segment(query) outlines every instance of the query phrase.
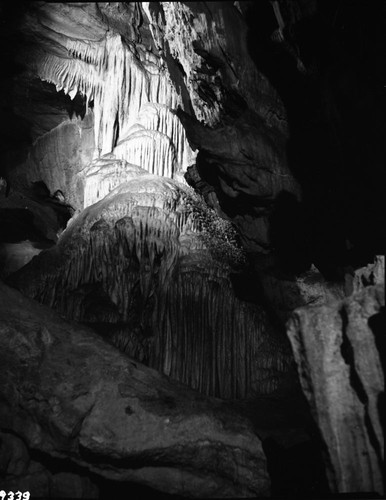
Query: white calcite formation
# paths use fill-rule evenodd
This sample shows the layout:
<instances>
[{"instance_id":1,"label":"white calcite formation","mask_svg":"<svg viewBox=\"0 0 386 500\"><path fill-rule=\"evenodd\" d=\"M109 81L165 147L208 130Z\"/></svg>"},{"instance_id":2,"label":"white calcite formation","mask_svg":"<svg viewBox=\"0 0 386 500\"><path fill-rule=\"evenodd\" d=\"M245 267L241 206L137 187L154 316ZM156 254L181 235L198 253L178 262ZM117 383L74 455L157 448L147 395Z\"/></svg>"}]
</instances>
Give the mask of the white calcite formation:
<instances>
[{"instance_id":1,"label":"white calcite formation","mask_svg":"<svg viewBox=\"0 0 386 500\"><path fill-rule=\"evenodd\" d=\"M93 117L95 147L93 161L79 167L75 175L84 188L83 210L71 221L54 248L41 254L10 280L30 296L54 308L68 318L91 324L129 355L202 392L227 398L242 398L275 390L287 369L290 348L277 335L262 307L240 300L233 291L231 274L240 270L245 262L232 225L219 217L186 185L184 174L195 161L194 131L189 133L192 146L188 142L181 110L202 126L197 134L204 137L199 146L210 151L213 142L227 143L221 151L231 154L240 172L240 155L248 157L246 176L260 164L257 186L263 186L263 197L270 195L273 182L265 167L276 168L263 140L258 149L264 152L258 162L250 143L255 141L255 132L242 128L238 136L221 125L224 82L232 89L238 88L239 82L231 59L236 60L234 47L229 46L232 57L226 52L226 21L221 10L193 12L187 3L143 3L143 21L151 40L144 41L133 21L130 32L111 26L96 38L68 36L59 25L56 36L42 28L44 35L60 46L53 50L33 51L29 67L40 78L54 84L72 99L79 94L85 96L87 115ZM54 6L50 28L59 19Z\"/></svg>"},{"instance_id":2,"label":"white calcite formation","mask_svg":"<svg viewBox=\"0 0 386 500\"><path fill-rule=\"evenodd\" d=\"M136 359L206 394L229 398L241 398L254 394L266 394L276 389L288 367L289 357L285 345L276 334L262 308L254 304L243 302L236 296L231 283L230 274L237 271L243 263L243 254L236 243L232 226L220 218L189 188L175 181L142 172L113 190L99 202L87 208L71 222L53 249L40 255L12 278L12 282L30 296L52 307L68 318L93 325L118 347Z\"/></svg>"},{"instance_id":3,"label":"white calcite formation","mask_svg":"<svg viewBox=\"0 0 386 500\"><path fill-rule=\"evenodd\" d=\"M54 83L58 91L62 90L73 99L78 92L86 96L86 106L92 105L94 117L95 158L114 152L117 158L139 166L151 173L168 177L181 179L188 166L194 162L195 156L187 141L185 132L174 111L182 102L170 78L165 65L160 58L145 50L138 51L135 46L125 43L120 35L108 32L105 38L99 42L94 42L66 39L66 46L69 58L65 58L52 54L36 57L35 70L41 79Z\"/></svg>"},{"instance_id":4,"label":"white calcite formation","mask_svg":"<svg viewBox=\"0 0 386 500\"><path fill-rule=\"evenodd\" d=\"M84 206L87 207L102 199L113 190L121 184L126 182L135 177L143 175L148 172L137 165L128 163L124 160L106 157L103 157L95 160L81 172L84 180Z\"/></svg>"}]
</instances>

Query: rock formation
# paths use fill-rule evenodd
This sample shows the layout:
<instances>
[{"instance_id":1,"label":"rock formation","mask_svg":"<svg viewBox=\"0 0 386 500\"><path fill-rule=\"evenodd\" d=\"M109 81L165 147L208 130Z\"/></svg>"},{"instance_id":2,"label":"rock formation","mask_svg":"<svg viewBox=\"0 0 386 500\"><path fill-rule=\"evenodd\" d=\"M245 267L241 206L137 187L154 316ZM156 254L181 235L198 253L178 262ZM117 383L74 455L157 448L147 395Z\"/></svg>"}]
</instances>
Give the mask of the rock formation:
<instances>
[{"instance_id":1,"label":"rock formation","mask_svg":"<svg viewBox=\"0 0 386 500\"><path fill-rule=\"evenodd\" d=\"M381 439L373 395L381 391L379 348L362 319L381 306L378 284L384 274L383 209L384 130L384 5L376 0L370 10L363 0L333 3L316 0L263 0L234 2L3 3L1 7L0 53L2 62L0 102L3 127L0 131L0 279L54 312L7 290L5 302L15 319L17 306L50 319L48 331L33 328L27 336L28 315L13 326L3 303L1 325L11 370L4 372L1 387L9 409L0 423L2 461L10 490L13 473L38 495L103 496L128 481L190 496L267 494L267 470L273 495L323 496L332 492L381 491ZM17 390L16 360L31 360L32 372L25 371L25 383L36 387L36 397ZM149 427L148 448L136 448L137 435L122 430L126 418ZM367 341L363 363L373 370L374 394L369 390L355 342L360 332ZM126 397L111 389L114 372L136 401L124 415L120 409ZM106 421L101 456L86 429L89 422L98 429ZM336 419L338 413L358 424L360 435L353 439ZM369 459L357 458L363 470L355 474L347 455L357 456L356 445ZM220 439L199 448L200 436L216 428ZM177 418L174 436L161 426L166 413ZM98 376L92 364L108 359L111 366ZM185 426L197 429L197 441L189 446ZM58 322L75 342L67 341L50 321ZM37 362L48 372L34 385ZM123 365L146 385L120 374ZM320 403L339 394L341 398L328 409ZM64 362L67 351L74 355L75 370ZM241 432L225 428L230 421L239 421ZM342 344L342 352L329 350L331 340ZM31 356L20 351L19 341L33 350ZM339 386L330 387L330 365ZM334 446L337 435L345 445L336 453ZM188 416L192 400L202 409ZM225 427L221 431L217 417L224 411ZM313 383L305 385L303 364ZM255 456L245 455L249 442ZM9 424L12 412L21 419ZM115 423L123 446L115 439ZM319 452L326 447L324 466Z\"/></svg>"},{"instance_id":2,"label":"rock formation","mask_svg":"<svg viewBox=\"0 0 386 500\"><path fill-rule=\"evenodd\" d=\"M361 492L383 494L384 448L383 432L384 404L384 342L382 338L385 326L384 309L384 283L366 288L335 304L316 307L299 308L293 314L288 323L288 333L292 346L302 387L324 440L328 475L331 490L338 493Z\"/></svg>"},{"instance_id":3,"label":"rock formation","mask_svg":"<svg viewBox=\"0 0 386 500\"><path fill-rule=\"evenodd\" d=\"M57 459L68 460L102 477L123 481L139 482L170 493L196 497L231 497L266 496L269 491L269 479L261 443L246 420L235 414L220 401L207 399L168 379L159 373L133 361L102 340L93 332L74 323L66 322L49 309L21 296L18 292L0 284L0 302L1 381L2 463L12 463L19 459L18 471L14 466L9 467L6 488L21 487L19 477L28 466L28 458L23 459L20 449L25 444L34 452L38 451ZM15 435L23 440L18 447ZM7 447L7 441L13 443L14 447ZM29 488L28 481L24 481L24 488Z\"/></svg>"},{"instance_id":4,"label":"rock formation","mask_svg":"<svg viewBox=\"0 0 386 500\"><path fill-rule=\"evenodd\" d=\"M239 245L232 225L217 216L193 190L173 180L148 174L136 168L132 179L114 189L100 201L87 208L70 223L55 247L43 253L10 278L9 282L31 297L57 310L65 317L93 325L124 352L203 393L224 398L241 398L256 394L266 394L276 389L290 362L289 350L261 307L238 299L232 287L231 278L244 264L245 257ZM124 164L126 175L130 172L129 166Z\"/></svg>"}]
</instances>

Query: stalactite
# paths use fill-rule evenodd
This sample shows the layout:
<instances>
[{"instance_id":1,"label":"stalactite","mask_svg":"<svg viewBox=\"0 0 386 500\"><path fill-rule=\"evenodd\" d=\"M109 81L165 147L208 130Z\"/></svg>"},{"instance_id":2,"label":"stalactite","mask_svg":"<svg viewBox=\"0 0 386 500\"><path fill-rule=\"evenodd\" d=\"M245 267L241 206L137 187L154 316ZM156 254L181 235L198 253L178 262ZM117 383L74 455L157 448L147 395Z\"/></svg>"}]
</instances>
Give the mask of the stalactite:
<instances>
[{"instance_id":1,"label":"stalactite","mask_svg":"<svg viewBox=\"0 0 386 500\"><path fill-rule=\"evenodd\" d=\"M148 173L137 165L130 164L123 160L118 160L110 158L101 158L93 161L81 174L84 179L84 207L87 207L102 199L118 186L136 177Z\"/></svg>"},{"instance_id":2,"label":"stalactite","mask_svg":"<svg viewBox=\"0 0 386 500\"><path fill-rule=\"evenodd\" d=\"M189 146L184 129L174 111L177 107L182 105L181 96L177 93L163 64L158 57L145 50L140 51L141 57L139 59L136 48L124 43L119 35L108 33L101 42L92 42L68 39L67 48L69 56L67 59L52 55L37 59L35 64L36 70L40 78L54 83L58 91L62 90L73 99L78 92L86 96L86 105L93 101L95 151L94 158L97 159L112 152L116 158L138 166L153 174L174 178L184 182L183 174L194 161L196 155ZM83 172L85 191L84 206L88 206L104 197L120 183L127 181L128 175L122 163L117 162L113 170L109 164L101 165L96 169L92 164L87 172Z\"/></svg>"},{"instance_id":3,"label":"stalactite","mask_svg":"<svg viewBox=\"0 0 386 500\"><path fill-rule=\"evenodd\" d=\"M100 93L103 82L97 69L94 65L85 63L84 61L75 59L64 59L54 55L47 55L39 59L39 64L36 66L38 75L41 79L55 84L57 91L63 90L67 94L73 99L78 91L83 94L90 100Z\"/></svg>"},{"instance_id":4,"label":"stalactite","mask_svg":"<svg viewBox=\"0 0 386 500\"><path fill-rule=\"evenodd\" d=\"M176 170L176 153L175 148L168 136L155 130L148 130L145 129L136 131L130 135L123 141L117 144L113 152L117 158L123 159L130 163L137 165L147 170L151 173L156 175L173 178L173 175Z\"/></svg>"},{"instance_id":5,"label":"stalactite","mask_svg":"<svg viewBox=\"0 0 386 500\"><path fill-rule=\"evenodd\" d=\"M109 153L114 149L116 133L112 124L116 123L122 133L119 138L124 139L124 134L136 121L144 104L151 102L173 109L181 104L181 98L177 93L159 58L145 51L142 62L136 55L133 48L123 42L119 35L108 32L105 39L100 43L67 39L67 48L69 56L67 59L53 55L37 58L35 62L35 69L40 78L55 83L57 90L63 90L73 99L78 91L86 96L88 102L94 99L96 157Z\"/></svg>"},{"instance_id":6,"label":"stalactite","mask_svg":"<svg viewBox=\"0 0 386 500\"><path fill-rule=\"evenodd\" d=\"M138 118L137 123L143 126L144 129L155 130L167 136L173 145L176 152L176 158L177 168L185 172L187 167L194 163L196 154L192 150L187 140L185 130L175 113L174 110L165 105L150 102L142 106L142 110L141 114Z\"/></svg>"}]
</instances>

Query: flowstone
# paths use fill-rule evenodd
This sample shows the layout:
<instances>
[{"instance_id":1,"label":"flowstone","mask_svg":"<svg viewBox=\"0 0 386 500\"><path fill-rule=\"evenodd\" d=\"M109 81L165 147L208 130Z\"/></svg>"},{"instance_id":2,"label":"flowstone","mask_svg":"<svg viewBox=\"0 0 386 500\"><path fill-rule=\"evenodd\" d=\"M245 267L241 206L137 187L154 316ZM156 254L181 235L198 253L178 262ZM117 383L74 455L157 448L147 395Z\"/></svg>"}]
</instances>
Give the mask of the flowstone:
<instances>
[{"instance_id":1,"label":"flowstone","mask_svg":"<svg viewBox=\"0 0 386 500\"><path fill-rule=\"evenodd\" d=\"M114 189L102 200L87 208L71 222L60 238L56 247L42 253L21 270L10 277L10 283L27 295L57 310L66 317L91 325L123 351L138 360L205 394L228 398L240 398L274 391L285 374L291 359L287 344L274 329L262 307L239 299L233 291L231 276L243 268L245 258L231 224L217 216L193 190L171 179L146 174L134 178Z\"/></svg>"}]
</instances>

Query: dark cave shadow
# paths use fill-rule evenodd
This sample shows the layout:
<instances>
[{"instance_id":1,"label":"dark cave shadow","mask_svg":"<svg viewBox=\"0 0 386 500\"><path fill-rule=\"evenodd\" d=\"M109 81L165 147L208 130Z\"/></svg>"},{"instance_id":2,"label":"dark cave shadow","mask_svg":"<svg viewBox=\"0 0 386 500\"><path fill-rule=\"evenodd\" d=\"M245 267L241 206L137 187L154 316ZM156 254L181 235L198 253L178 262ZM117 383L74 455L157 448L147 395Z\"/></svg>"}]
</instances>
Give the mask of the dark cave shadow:
<instances>
[{"instance_id":1,"label":"dark cave shadow","mask_svg":"<svg viewBox=\"0 0 386 500\"><path fill-rule=\"evenodd\" d=\"M16 243L28 240L36 242L54 242L44 235L38 219L43 216L39 213L39 208L45 209L49 208L55 216L58 228L65 228L68 221L74 213L74 209L59 198L64 196L59 190L52 196L46 184L42 181L36 181L24 189L23 194L26 205L31 201L38 205L22 208L18 207L12 208L4 207L0 209L0 242Z\"/></svg>"},{"instance_id":2,"label":"dark cave shadow","mask_svg":"<svg viewBox=\"0 0 386 500\"><path fill-rule=\"evenodd\" d=\"M263 441L263 449L267 459L267 465L271 480L272 498L305 498L309 499L314 498L328 497L330 493L322 457L313 438L288 448L287 448L270 437Z\"/></svg>"},{"instance_id":3,"label":"dark cave shadow","mask_svg":"<svg viewBox=\"0 0 386 500\"><path fill-rule=\"evenodd\" d=\"M273 208L269 216L269 238L274 248L274 252L277 258L279 266L284 272L297 274L308 270L311 264L311 254L309 242L309 231L307 231L307 220L303 206L297 199L295 195L286 191L282 191L278 195L275 200Z\"/></svg>"},{"instance_id":4,"label":"dark cave shadow","mask_svg":"<svg viewBox=\"0 0 386 500\"><path fill-rule=\"evenodd\" d=\"M36 226L34 222L35 218L33 213L30 209L16 208L0 208L0 242L6 242L13 243L23 241L28 239L32 241L48 241L40 230Z\"/></svg>"},{"instance_id":5,"label":"dark cave shadow","mask_svg":"<svg viewBox=\"0 0 386 500\"><path fill-rule=\"evenodd\" d=\"M266 76L281 98L287 114L289 133L287 152L289 168L302 187L303 194L302 205L307 216L306 228L310 235L310 254L313 262L327 278L339 274L342 263L359 267L371 261L374 255L384 253L385 239L377 229L385 224L382 189L379 184L386 155L386 143L381 137L386 133L386 118L380 111L386 107L386 97L383 87L381 60L381 51L384 46L382 3L375 3L373 13L361 7L361 2L342 1L337 7L328 2L316 1L314 5L316 10L284 28L285 39L299 55L308 71L299 71L296 59L286 46L272 40L272 34L278 27L271 3L265 0L251 3L245 14L248 29L247 42L249 53L259 72ZM346 240L354 247L353 251L345 252ZM336 20L337 14L341 23L346 23L344 32Z\"/></svg>"},{"instance_id":6,"label":"dark cave shadow","mask_svg":"<svg viewBox=\"0 0 386 500\"><path fill-rule=\"evenodd\" d=\"M371 316L368 320L368 324L374 336L377 349L379 353L382 369L385 377L386 351L386 338L385 340L386 322L385 308L383 305L378 313Z\"/></svg>"},{"instance_id":7,"label":"dark cave shadow","mask_svg":"<svg viewBox=\"0 0 386 500\"><path fill-rule=\"evenodd\" d=\"M88 478L96 485L99 490L99 494L98 498L101 500L109 500L113 498L128 498L136 500L145 500L148 498L166 500L180 498L178 495L167 494L147 486L132 482L124 481L116 481L105 478L80 466L68 459L55 458L37 450L32 450L28 449L30 454L30 458L43 465L51 474L56 474L65 472L74 474L80 477ZM57 498L66 498L58 494ZM56 498L55 496L49 496L49 498ZM88 498L87 495L80 498Z\"/></svg>"}]
</instances>

